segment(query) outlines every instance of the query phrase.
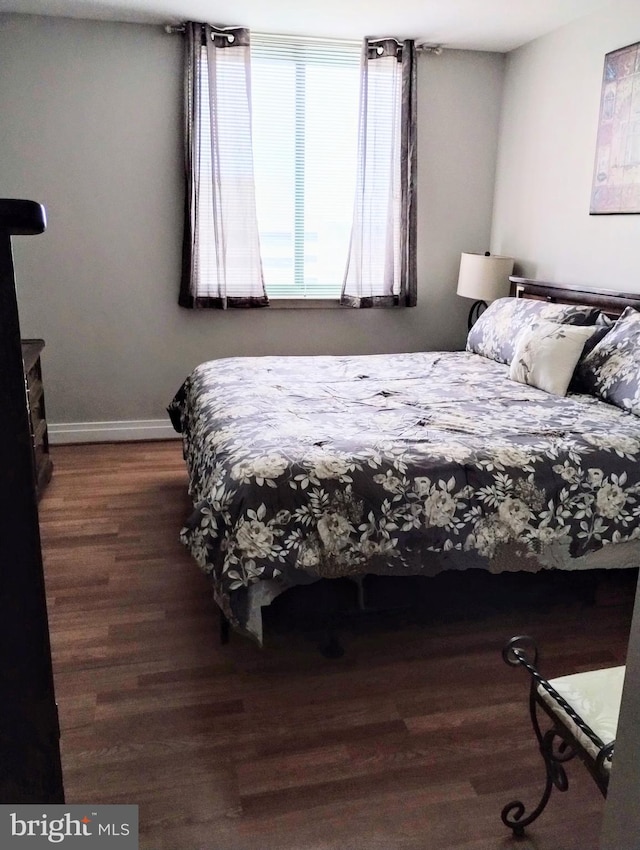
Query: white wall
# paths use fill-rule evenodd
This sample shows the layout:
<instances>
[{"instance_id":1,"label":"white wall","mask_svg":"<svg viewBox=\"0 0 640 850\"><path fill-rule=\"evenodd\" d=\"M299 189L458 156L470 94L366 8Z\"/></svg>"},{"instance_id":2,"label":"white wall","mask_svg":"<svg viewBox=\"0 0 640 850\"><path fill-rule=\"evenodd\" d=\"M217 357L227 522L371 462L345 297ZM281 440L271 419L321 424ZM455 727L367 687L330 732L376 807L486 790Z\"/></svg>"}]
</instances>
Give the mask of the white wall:
<instances>
[{"instance_id":1,"label":"white wall","mask_svg":"<svg viewBox=\"0 0 640 850\"><path fill-rule=\"evenodd\" d=\"M604 54L640 39L640 2L610 2L605 12L589 16L527 45L508 55L502 115L491 248L515 256L524 276L562 283L572 283L631 291L640 291L638 248L640 241L640 215L589 216L589 211Z\"/></svg>"},{"instance_id":2,"label":"white wall","mask_svg":"<svg viewBox=\"0 0 640 850\"><path fill-rule=\"evenodd\" d=\"M230 355L284 353L359 353L457 347L464 341L468 302L454 295L460 251L485 249L489 241L504 57L494 54L453 51L419 57L419 307L408 310L313 310L187 311L177 306L182 225L181 92L181 37L166 35L160 27L14 15L0 18L0 197L28 197L45 203L50 223L45 235L14 240L23 336L45 337L44 367L48 418L53 423L164 418L164 408L187 373L200 361Z\"/></svg>"}]
</instances>

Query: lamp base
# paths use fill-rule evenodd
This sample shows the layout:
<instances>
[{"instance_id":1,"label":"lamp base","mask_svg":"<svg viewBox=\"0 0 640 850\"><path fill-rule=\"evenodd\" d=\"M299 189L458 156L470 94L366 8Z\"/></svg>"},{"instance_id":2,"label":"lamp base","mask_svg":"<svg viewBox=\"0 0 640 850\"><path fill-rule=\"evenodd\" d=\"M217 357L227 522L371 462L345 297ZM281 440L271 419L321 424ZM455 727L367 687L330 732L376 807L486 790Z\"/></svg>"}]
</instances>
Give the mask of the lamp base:
<instances>
[{"instance_id":1,"label":"lamp base","mask_svg":"<svg viewBox=\"0 0 640 850\"><path fill-rule=\"evenodd\" d=\"M483 300L478 300L473 303L469 312L468 319L468 330L471 330L472 327L487 307L487 303Z\"/></svg>"}]
</instances>

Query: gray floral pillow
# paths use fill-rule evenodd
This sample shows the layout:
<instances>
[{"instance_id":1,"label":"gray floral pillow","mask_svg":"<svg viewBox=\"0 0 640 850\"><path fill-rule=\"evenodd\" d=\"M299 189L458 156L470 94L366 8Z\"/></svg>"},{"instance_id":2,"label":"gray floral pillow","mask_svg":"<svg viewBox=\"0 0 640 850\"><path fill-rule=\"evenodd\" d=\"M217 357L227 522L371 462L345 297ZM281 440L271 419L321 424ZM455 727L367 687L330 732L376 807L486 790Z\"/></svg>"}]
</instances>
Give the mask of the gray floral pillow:
<instances>
[{"instance_id":1,"label":"gray floral pillow","mask_svg":"<svg viewBox=\"0 0 640 850\"><path fill-rule=\"evenodd\" d=\"M614 326L615 322L604 313L600 313L595 323L594 332L586 341L577 367L572 378L569 388L569 392L580 393L589 393L588 387L584 385L582 381L580 367L582 363L588 356L595 347Z\"/></svg>"},{"instance_id":2,"label":"gray floral pillow","mask_svg":"<svg viewBox=\"0 0 640 850\"><path fill-rule=\"evenodd\" d=\"M589 392L621 408L640 416L640 313L631 307L627 307L613 327L606 335L580 363L578 369L578 375L582 386Z\"/></svg>"},{"instance_id":3,"label":"gray floral pillow","mask_svg":"<svg viewBox=\"0 0 640 850\"><path fill-rule=\"evenodd\" d=\"M521 331L529 327L535 320L550 321L560 324L583 325L594 325L599 312L596 308L580 305L567 305L550 303L536 300L507 297L492 302L471 329L468 335L466 349L501 363L510 364L513 358L515 341Z\"/></svg>"}]
</instances>

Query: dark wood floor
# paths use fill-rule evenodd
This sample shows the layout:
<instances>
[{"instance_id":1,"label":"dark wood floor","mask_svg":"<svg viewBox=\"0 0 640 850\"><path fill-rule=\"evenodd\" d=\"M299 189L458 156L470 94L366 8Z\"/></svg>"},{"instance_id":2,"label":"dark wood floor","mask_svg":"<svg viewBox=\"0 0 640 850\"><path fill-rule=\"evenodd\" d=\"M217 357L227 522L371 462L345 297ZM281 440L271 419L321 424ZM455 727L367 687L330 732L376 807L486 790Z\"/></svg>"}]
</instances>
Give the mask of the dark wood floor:
<instances>
[{"instance_id":1,"label":"dark wood floor","mask_svg":"<svg viewBox=\"0 0 640 850\"><path fill-rule=\"evenodd\" d=\"M499 820L502 805L515 797L537 802L543 771L528 722L525 677L501 662L500 647L512 633L535 634L544 654L543 669L550 675L624 662L636 576L624 571L594 578L577 575L461 575L432 579L410 590L421 605L400 615L362 617L342 629L346 653L334 661L318 653L315 632L304 628L309 598L281 598L268 617L264 650L234 634L228 646L218 645L218 620L206 580L178 542L179 527L189 511L184 467L178 442L53 448L55 473L40 506L67 803L134 803L140 805L141 847L162 850L370 850L596 850L604 803L581 765L570 765L571 788L557 795L524 841L514 841ZM392 591L379 584L378 594Z\"/></svg>"}]
</instances>

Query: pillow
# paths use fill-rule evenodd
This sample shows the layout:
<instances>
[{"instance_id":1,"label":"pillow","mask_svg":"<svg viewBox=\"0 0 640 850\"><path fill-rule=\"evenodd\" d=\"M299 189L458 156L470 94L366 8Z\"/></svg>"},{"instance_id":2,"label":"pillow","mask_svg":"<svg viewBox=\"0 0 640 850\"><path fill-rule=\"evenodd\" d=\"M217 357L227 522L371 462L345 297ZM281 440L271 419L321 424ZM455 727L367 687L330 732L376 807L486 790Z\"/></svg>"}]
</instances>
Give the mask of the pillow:
<instances>
[{"instance_id":1,"label":"pillow","mask_svg":"<svg viewBox=\"0 0 640 850\"><path fill-rule=\"evenodd\" d=\"M584 360L615 324L615 322L604 313L600 313L595 323L595 329L593 334L586 341L576 370L569 387L570 392L584 393L589 391L584 384L581 378L581 367Z\"/></svg>"},{"instance_id":2,"label":"pillow","mask_svg":"<svg viewBox=\"0 0 640 850\"><path fill-rule=\"evenodd\" d=\"M627 307L614 325L604 337L583 360L579 367L578 376L586 390L602 399L640 416L640 313L632 307Z\"/></svg>"},{"instance_id":3,"label":"pillow","mask_svg":"<svg viewBox=\"0 0 640 850\"><path fill-rule=\"evenodd\" d=\"M565 305L530 299L507 297L492 302L471 329L467 339L466 350L479 354L501 363L512 363L515 340L521 330L531 326L533 320L545 320L557 323L583 326L594 324L599 312L596 308L579 305Z\"/></svg>"},{"instance_id":4,"label":"pillow","mask_svg":"<svg viewBox=\"0 0 640 850\"><path fill-rule=\"evenodd\" d=\"M595 323L596 332L586 341L582 356L584 358L592 351L596 344L600 342L609 331L615 326L615 321L605 314L600 312Z\"/></svg>"},{"instance_id":5,"label":"pillow","mask_svg":"<svg viewBox=\"0 0 640 850\"><path fill-rule=\"evenodd\" d=\"M513 380L533 386L550 393L562 396L566 395L567 390L585 343L594 332L595 328L559 324L551 321L539 321L519 335L516 341L514 355L510 368L509 377Z\"/></svg>"}]
</instances>

